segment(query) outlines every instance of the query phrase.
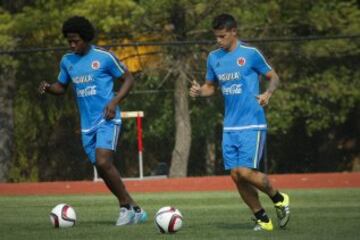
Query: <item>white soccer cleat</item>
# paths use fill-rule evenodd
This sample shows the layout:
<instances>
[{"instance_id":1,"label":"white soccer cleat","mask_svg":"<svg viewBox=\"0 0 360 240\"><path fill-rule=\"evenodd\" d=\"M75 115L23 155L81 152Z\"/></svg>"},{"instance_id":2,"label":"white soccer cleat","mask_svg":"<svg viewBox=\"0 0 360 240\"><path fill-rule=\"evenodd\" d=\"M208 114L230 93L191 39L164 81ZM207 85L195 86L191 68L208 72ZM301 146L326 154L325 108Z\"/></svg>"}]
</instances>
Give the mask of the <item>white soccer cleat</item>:
<instances>
[{"instance_id":1,"label":"white soccer cleat","mask_svg":"<svg viewBox=\"0 0 360 240\"><path fill-rule=\"evenodd\" d=\"M116 223L116 226L121 226L131 224L134 222L135 214L134 210L131 208L130 210L124 207L121 207L120 210L119 217Z\"/></svg>"},{"instance_id":2,"label":"white soccer cleat","mask_svg":"<svg viewBox=\"0 0 360 240\"><path fill-rule=\"evenodd\" d=\"M139 212L134 211L135 213L134 219L133 222L134 224L138 224L145 223L148 219L148 215L146 211L145 211L141 208Z\"/></svg>"}]
</instances>

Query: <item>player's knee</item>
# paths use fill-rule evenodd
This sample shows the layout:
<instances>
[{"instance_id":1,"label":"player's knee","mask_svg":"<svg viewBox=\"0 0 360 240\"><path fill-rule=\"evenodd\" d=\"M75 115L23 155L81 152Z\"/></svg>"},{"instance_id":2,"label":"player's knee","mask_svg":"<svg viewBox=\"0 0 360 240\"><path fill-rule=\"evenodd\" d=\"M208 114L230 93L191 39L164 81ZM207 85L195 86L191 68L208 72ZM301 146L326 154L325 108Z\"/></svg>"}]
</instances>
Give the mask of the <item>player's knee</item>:
<instances>
[{"instance_id":1,"label":"player's knee","mask_svg":"<svg viewBox=\"0 0 360 240\"><path fill-rule=\"evenodd\" d=\"M231 169L230 175L233 181L236 182L237 182L238 179L236 171L233 169L232 171Z\"/></svg>"},{"instance_id":2,"label":"player's knee","mask_svg":"<svg viewBox=\"0 0 360 240\"><path fill-rule=\"evenodd\" d=\"M232 174L233 175L235 175L237 179L237 181L243 181L249 179L252 173L253 172L249 169L245 168L235 168L237 169L233 169Z\"/></svg>"},{"instance_id":3,"label":"player's knee","mask_svg":"<svg viewBox=\"0 0 360 240\"><path fill-rule=\"evenodd\" d=\"M104 171L110 168L111 168L112 164L112 152L110 151L99 149L97 149L96 152L96 166Z\"/></svg>"},{"instance_id":4,"label":"player's knee","mask_svg":"<svg viewBox=\"0 0 360 240\"><path fill-rule=\"evenodd\" d=\"M240 173L238 168L234 169L231 170L231 175L230 173L232 180L236 183L242 183L240 182L244 181L244 179L242 175Z\"/></svg>"},{"instance_id":5,"label":"player's knee","mask_svg":"<svg viewBox=\"0 0 360 240\"><path fill-rule=\"evenodd\" d=\"M111 168L111 162L105 158L98 157L96 160L96 167L100 169L102 172L106 172L107 170Z\"/></svg>"}]
</instances>

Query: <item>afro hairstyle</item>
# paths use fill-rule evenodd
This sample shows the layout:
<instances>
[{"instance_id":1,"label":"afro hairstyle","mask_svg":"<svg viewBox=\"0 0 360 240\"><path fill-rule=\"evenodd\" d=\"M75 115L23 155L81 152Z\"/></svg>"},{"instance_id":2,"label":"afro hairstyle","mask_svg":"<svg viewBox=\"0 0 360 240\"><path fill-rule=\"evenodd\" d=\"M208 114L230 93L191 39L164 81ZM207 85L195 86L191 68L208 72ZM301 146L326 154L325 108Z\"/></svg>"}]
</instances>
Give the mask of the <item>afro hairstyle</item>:
<instances>
[{"instance_id":1,"label":"afro hairstyle","mask_svg":"<svg viewBox=\"0 0 360 240\"><path fill-rule=\"evenodd\" d=\"M76 33L80 35L81 39L82 39L86 42L89 42L93 40L95 36L95 30L93 26L89 20L84 17L80 16L73 16L65 21L63 24L62 31L64 37L66 38L68 33Z\"/></svg>"}]
</instances>

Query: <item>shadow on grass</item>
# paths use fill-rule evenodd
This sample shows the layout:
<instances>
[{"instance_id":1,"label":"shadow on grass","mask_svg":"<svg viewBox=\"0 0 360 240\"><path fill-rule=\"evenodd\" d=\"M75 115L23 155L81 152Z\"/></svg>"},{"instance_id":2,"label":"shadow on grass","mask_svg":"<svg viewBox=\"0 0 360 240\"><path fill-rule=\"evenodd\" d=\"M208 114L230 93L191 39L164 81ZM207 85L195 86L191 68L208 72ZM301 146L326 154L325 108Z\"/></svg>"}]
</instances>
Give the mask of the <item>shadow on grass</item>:
<instances>
[{"instance_id":1,"label":"shadow on grass","mask_svg":"<svg viewBox=\"0 0 360 240\"><path fill-rule=\"evenodd\" d=\"M233 230L237 229L248 230L253 228L253 224L249 223L229 223L220 222L216 223L213 223L214 227L224 229L229 229Z\"/></svg>"}]
</instances>

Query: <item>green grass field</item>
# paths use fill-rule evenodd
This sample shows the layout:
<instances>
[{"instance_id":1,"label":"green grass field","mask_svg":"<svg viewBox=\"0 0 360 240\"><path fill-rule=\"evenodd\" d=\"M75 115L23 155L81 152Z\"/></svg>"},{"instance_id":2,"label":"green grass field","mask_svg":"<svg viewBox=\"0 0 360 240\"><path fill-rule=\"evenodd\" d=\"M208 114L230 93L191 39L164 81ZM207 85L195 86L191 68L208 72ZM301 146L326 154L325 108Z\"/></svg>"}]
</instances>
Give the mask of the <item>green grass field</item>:
<instances>
[{"instance_id":1,"label":"green grass field","mask_svg":"<svg viewBox=\"0 0 360 240\"><path fill-rule=\"evenodd\" d=\"M360 219L360 189L344 189L328 190L295 190L287 191L291 198L291 208L292 218L286 230L281 230L277 228L272 232L255 232L251 230L253 225L250 220L251 214L239 198L236 192L194 192L143 194L134 194L135 199L149 212L149 221L141 225L132 225L121 227L115 227L114 223L118 214L118 210L115 199L109 194L101 195L44 196L0 197L0 239L28 240L55 239L99 239L103 240L110 239L210 239L327 239L359 239ZM178 233L170 235L160 234L153 223L153 217L159 207L170 205L179 208L184 217L184 226ZM62 202L68 203L73 206L77 213L77 223L75 227L68 229L52 229L48 215L53 206ZM270 216L276 221L275 212L269 199L261 194L262 201Z\"/></svg>"}]
</instances>

